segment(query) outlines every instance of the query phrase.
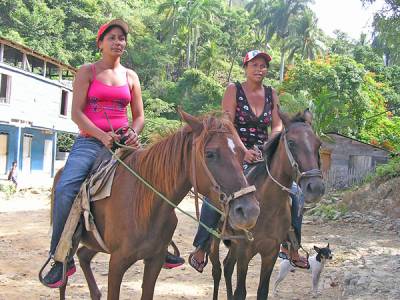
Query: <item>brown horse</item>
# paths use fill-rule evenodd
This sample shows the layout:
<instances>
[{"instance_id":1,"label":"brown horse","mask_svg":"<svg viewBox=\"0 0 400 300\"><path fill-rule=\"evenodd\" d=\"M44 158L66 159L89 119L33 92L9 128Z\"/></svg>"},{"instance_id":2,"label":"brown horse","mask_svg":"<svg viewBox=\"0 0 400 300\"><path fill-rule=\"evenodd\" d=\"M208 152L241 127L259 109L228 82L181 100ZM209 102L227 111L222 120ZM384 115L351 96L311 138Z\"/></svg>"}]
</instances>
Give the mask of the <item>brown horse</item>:
<instances>
[{"instance_id":1,"label":"brown horse","mask_svg":"<svg viewBox=\"0 0 400 300\"><path fill-rule=\"evenodd\" d=\"M248 181L257 187L256 196L260 203L260 214L255 227L252 230L254 242L240 240L231 243L228 253L224 261L224 275L226 283L228 299L246 299L246 278L249 262L258 252L261 256L261 268L257 299L267 299L268 295L270 277L279 252L279 246L287 237L291 221L291 216L288 191L294 180L298 182L304 193L305 201L314 201L320 198L324 192L324 186L319 168L319 150L321 143L310 127L305 121L303 116L299 114L292 119L284 114L280 114L285 128L281 133L266 144L263 150L264 162L256 165L249 173L247 177ZM218 299L218 291L221 274L221 264L219 260L219 240L213 240L210 257L213 266L212 271L214 282L214 299ZM237 283L234 295L232 289L232 274L236 263L237 265Z\"/></svg>"},{"instance_id":2,"label":"brown horse","mask_svg":"<svg viewBox=\"0 0 400 300\"><path fill-rule=\"evenodd\" d=\"M243 192L243 190L249 190L247 181L241 169L243 154L239 150L235 129L227 119L210 116L201 120L181 111L181 116L188 125L146 149L133 152L123 161L143 177L154 187L174 203L178 205L194 184L200 193L210 196L215 206L221 206L220 200L233 195L227 207L229 224L236 229L249 229L255 225L259 212L259 206L253 192ZM141 299L152 299L156 281L162 267L168 247L177 224L177 218L173 207L156 195L136 178L124 166L119 165L116 170L110 197L92 203L92 211L99 231L110 253L108 280L108 300L119 299L121 281L126 270L137 261L143 259L145 263ZM101 295L90 266L92 258L99 252L104 252L91 233L84 230L81 242L83 246L77 252L80 264L87 281L92 299L100 299ZM65 287L60 289L60 298L65 297ZM237 194L238 189L242 192Z\"/></svg>"}]
</instances>

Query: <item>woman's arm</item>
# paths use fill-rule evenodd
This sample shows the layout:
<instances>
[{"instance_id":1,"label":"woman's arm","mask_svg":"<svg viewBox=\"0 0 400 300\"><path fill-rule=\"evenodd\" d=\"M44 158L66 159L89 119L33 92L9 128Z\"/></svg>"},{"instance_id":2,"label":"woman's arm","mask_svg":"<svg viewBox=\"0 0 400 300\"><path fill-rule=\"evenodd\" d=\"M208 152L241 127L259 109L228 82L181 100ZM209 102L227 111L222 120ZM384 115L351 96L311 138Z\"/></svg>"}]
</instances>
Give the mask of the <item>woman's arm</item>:
<instances>
[{"instance_id":1,"label":"woman's arm","mask_svg":"<svg viewBox=\"0 0 400 300\"><path fill-rule=\"evenodd\" d=\"M91 76L91 69L90 65L83 65L78 71L75 78L73 85L73 96L71 117L74 122L78 125L79 129L88 134L96 138L102 142L106 147L111 148L114 140L118 138L114 134L105 132L96 126L84 113L84 109L86 105L88 89L90 84Z\"/></svg>"},{"instance_id":2,"label":"woman's arm","mask_svg":"<svg viewBox=\"0 0 400 300\"><path fill-rule=\"evenodd\" d=\"M237 103L236 102L236 88L235 84L231 83L227 86L227 87L224 95L222 101L222 110L227 113L231 121L234 123L235 116ZM259 154L258 152L252 149L247 149L239 137L238 136L237 140L240 146L245 154L244 159L247 162L252 162L256 160L258 158Z\"/></svg>"},{"instance_id":3,"label":"woman's arm","mask_svg":"<svg viewBox=\"0 0 400 300\"><path fill-rule=\"evenodd\" d=\"M273 103L272 116L271 134L270 138L271 138L275 135L280 133L282 131L283 127L282 121L280 117L278 112L279 110L279 98L275 90L273 88L272 90L272 101Z\"/></svg>"},{"instance_id":4,"label":"woman's arm","mask_svg":"<svg viewBox=\"0 0 400 300\"><path fill-rule=\"evenodd\" d=\"M139 147L139 138L138 136L142 130L144 126L144 112L142 96L141 88L139 79L137 74L132 70L128 70L128 77L132 92L131 91L132 98L130 104L131 111L132 115L132 122L131 126L135 132L129 134L126 144L127 145L135 147Z\"/></svg>"}]
</instances>

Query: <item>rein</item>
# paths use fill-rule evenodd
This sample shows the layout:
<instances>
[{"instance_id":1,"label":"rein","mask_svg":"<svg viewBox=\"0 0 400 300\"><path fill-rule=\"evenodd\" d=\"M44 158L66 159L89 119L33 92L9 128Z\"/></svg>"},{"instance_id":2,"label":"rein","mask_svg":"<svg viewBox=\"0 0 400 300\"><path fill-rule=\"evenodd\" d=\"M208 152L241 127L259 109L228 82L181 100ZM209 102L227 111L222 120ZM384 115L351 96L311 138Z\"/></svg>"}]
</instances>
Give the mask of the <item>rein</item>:
<instances>
[{"instance_id":1,"label":"rein","mask_svg":"<svg viewBox=\"0 0 400 300\"><path fill-rule=\"evenodd\" d=\"M224 218L222 229L219 239L246 239L252 242L254 239L251 232L246 229L241 229L244 231L244 235L226 235L226 229L229 212L229 208L230 202L245 195L255 192L256 190L255 186L253 185L245 187L229 195L228 195L222 191L221 186L217 182L207 166L203 157L201 161L202 166L207 176L211 183L212 187L211 189L218 194L219 200L224 210L222 211L215 207L210 205L213 209L221 214ZM192 146L192 182L194 190L195 204L197 221L200 222L199 205L199 201L196 177L196 163L195 158L196 148L196 140L194 140ZM229 133L229 131L223 130L210 130L207 132L216 133Z\"/></svg>"},{"instance_id":2,"label":"rein","mask_svg":"<svg viewBox=\"0 0 400 300\"><path fill-rule=\"evenodd\" d=\"M209 233L213 235L217 238L219 238L222 236L217 231L200 221L199 217L195 218L191 215L176 205L170 200L156 189L140 175L132 169L122 160L116 154L114 149L108 149L114 158L120 163L133 175L137 178L147 187L151 190L162 199L167 202L167 203L198 223L199 225L204 227ZM128 149L135 150L135 148L122 144L114 140L114 144L118 146L118 148L123 148ZM120 128L115 132L106 112L104 112L105 116L110 128L113 133L119 132ZM198 217L198 197L194 201L197 202L196 209L196 213ZM219 211L217 208L210 204L212 208ZM129 127L134 133L135 130Z\"/></svg>"}]
</instances>

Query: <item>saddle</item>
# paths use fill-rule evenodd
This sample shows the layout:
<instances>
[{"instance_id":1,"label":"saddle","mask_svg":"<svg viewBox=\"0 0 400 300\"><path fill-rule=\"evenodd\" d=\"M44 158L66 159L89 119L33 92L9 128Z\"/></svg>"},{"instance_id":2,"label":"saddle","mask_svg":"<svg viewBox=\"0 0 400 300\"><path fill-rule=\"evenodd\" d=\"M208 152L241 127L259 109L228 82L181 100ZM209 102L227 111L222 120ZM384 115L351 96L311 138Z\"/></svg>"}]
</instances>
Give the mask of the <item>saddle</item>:
<instances>
[{"instance_id":1,"label":"saddle","mask_svg":"<svg viewBox=\"0 0 400 300\"><path fill-rule=\"evenodd\" d=\"M72 206L54 255L54 259L61 262L73 255L78 246L81 234L83 229L84 224L86 231L91 231L99 244L103 248L105 252L110 253L108 249L99 233L95 224L94 218L90 211L90 202L104 199L111 195L111 189L116 169L118 165L118 161L112 157L108 150L105 148L96 160L92 169L87 178L83 183L80 190L75 199ZM115 154L122 160L131 152L120 148Z\"/></svg>"}]
</instances>

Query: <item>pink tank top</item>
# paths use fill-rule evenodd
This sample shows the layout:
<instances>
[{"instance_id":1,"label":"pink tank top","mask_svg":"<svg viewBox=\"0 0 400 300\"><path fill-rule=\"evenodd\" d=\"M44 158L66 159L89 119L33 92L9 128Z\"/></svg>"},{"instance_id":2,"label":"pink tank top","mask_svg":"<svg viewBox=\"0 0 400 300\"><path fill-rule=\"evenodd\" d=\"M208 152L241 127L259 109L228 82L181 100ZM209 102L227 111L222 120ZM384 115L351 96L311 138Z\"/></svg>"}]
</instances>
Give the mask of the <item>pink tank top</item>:
<instances>
[{"instance_id":1,"label":"pink tank top","mask_svg":"<svg viewBox=\"0 0 400 300\"><path fill-rule=\"evenodd\" d=\"M93 74L93 80L90 84L87 95L87 102L84 113L96 126L106 132L111 131L111 129L107 119L108 118L114 130L114 131L121 127L128 126L127 106L131 100L131 94L128 82L124 85L120 86L111 86L103 83L96 79L95 65L93 63L91 67ZM85 134L82 130L80 134Z\"/></svg>"}]
</instances>

